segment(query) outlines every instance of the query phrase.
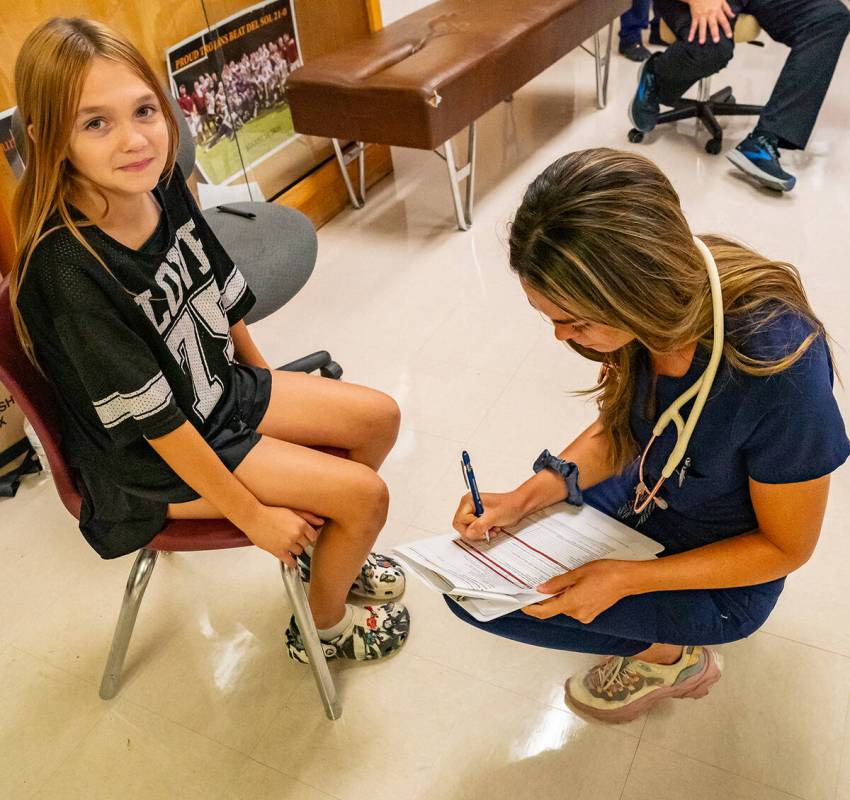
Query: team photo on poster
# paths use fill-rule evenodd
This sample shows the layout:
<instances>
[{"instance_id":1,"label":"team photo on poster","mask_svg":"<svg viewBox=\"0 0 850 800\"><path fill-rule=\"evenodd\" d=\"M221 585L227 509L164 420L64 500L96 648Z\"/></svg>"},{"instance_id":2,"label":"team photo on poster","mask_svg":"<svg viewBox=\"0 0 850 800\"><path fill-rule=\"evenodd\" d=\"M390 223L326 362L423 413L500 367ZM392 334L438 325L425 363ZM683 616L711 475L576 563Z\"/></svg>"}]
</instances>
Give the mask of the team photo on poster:
<instances>
[{"instance_id":1,"label":"team photo on poster","mask_svg":"<svg viewBox=\"0 0 850 800\"><path fill-rule=\"evenodd\" d=\"M269 157L290 142L295 135L286 94L286 80L302 63L292 0L272 0L250 7L167 49L167 60L171 89L192 133L196 148L196 163L204 179L210 184L226 184L250 167Z\"/></svg>"}]
</instances>

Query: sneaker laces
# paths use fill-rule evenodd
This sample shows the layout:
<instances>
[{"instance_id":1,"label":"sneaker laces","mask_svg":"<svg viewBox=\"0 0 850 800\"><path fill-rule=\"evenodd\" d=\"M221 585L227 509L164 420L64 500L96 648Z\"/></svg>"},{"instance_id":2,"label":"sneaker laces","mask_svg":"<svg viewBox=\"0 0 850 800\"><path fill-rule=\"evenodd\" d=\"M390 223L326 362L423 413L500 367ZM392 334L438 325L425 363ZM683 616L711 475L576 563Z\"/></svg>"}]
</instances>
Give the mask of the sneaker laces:
<instances>
[{"instance_id":1,"label":"sneaker laces","mask_svg":"<svg viewBox=\"0 0 850 800\"><path fill-rule=\"evenodd\" d=\"M640 677L638 672L632 666L632 659L625 657L613 657L593 668L589 676L591 682L599 692L605 692L610 689L619 690L627 690L632 683L634 678Z\"/></svg>"},{"instance_id":2,"label":"sneaker laces","mask_svg":"<svg viewBox=\"0 0 850 800\"><path fill-rule=\"evenodd\" d=\"M777 144L773 138L763 134L753 136L754 140L770 154L772 158L778 161L780 157Z\"/></svg>"}]
</instances>

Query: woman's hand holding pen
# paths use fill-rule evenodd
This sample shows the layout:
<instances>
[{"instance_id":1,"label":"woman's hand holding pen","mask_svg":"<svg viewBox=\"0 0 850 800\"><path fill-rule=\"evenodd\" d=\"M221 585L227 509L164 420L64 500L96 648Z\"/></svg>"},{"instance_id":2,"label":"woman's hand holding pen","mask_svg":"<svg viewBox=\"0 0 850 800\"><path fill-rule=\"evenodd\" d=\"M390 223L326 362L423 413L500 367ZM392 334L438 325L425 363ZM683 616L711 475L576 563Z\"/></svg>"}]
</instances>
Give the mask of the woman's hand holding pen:
<instances>
[{"instance_id":1,"label":"woman's hand holding pen","mask_svg":"<svg viewBox=\"0 0 850 800\"><path fill-rule=\"evenodd\" d=\"M516 494L510 491L509 493L481 493L481 499L484 511L480 517L476 517L474 503L470 492L463 496L455 513L453 521L453 527L465 541L482 541L486 539L486 533L497 534L504 528L511 527L519 523L525 514Z\"/></svg>"},{"instance_id":2,"label":"woman's hand holding pen","mask_svg":"<svg viewBox=\"0 0 850 800\"><path fill-rule=\"evenodd\" d=\"M629 571L636 562L612 560L597 560L557 576L536 588L541 592L554 594L553 598L522 608L523 612L538 619L547 619L560 614L564 614L582 623L590 623L600 614L630 594L628 579Z\"/></svg>"},{"instance_id":3,"label":"woman's hand holding pen","mask_svg":"<svg viewBox=\"0 0 850 800\"><path fill-rule=\"evenodd\" d=\"M317 540L319 527L324 524L325 520L309 512L292 510L287 508L261 505L251 516L250 522L244 523L239 526L252 542L259 547L269 552L288 566L295 567L294 557L300 554Z\"/></svg>"}]
</instances>

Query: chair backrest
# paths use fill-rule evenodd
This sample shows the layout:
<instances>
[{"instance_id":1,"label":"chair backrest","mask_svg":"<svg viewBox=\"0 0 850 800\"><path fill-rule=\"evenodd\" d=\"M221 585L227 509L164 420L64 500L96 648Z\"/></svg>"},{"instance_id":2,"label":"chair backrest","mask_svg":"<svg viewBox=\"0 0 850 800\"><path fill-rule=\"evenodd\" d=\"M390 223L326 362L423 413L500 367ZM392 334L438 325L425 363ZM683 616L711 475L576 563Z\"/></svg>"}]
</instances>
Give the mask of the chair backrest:
<instances>
[{"instance_id":1,"label":"chair backrest","mask_svg":"<svg viewBox=\"0 0 850 800\"><path fill-rule=\"evenodd\" d=\"M61 435L59 423L59 409L53 389L46 379L31 363L24 352L16 333L12 316L9 292L9 278L0 283L0 380L8 389L36 432L46 453L52 472L52 476L61 499L70 513L79 519L82 499L77 488L72 474L61 452Z\"/></svg>"}]
</instances>

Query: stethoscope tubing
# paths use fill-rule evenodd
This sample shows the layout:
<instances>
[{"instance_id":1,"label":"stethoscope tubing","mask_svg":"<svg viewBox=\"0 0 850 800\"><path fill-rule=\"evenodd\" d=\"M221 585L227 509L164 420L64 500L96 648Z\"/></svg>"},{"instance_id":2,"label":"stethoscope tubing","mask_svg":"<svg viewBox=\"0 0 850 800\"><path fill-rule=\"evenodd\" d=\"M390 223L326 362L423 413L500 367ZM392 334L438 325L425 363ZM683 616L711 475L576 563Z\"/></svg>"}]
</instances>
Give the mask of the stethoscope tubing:
<instances>
[{"instance_id":1,"label":"stethoscope tubing","mask_svg":"<svg viewBox=\"0 0 850 800\"><path fill-rule=\"evenodd\" d=\"M694 430L710 393L721 361L724 343L724 318L722 292L719 273L714 259L708 247L698 238L694 236L694 242L703 257L708 275L712 300L713 328L712 348L708 364L702 375L661 414L653 429L652 435L641 456L639 467L639 482L633 507L634 513L642 513L655 498L665 480L673 474L685 455ZM650 492L645 485L643 473L645 461L652 446L671 422L676 425L677 433L676 442L662 470L661 475ZM682 420L680 409L695 396L694 403L686 421ZM642 492L648 492L642 499Z\"/></svg>"}]
</instances>

